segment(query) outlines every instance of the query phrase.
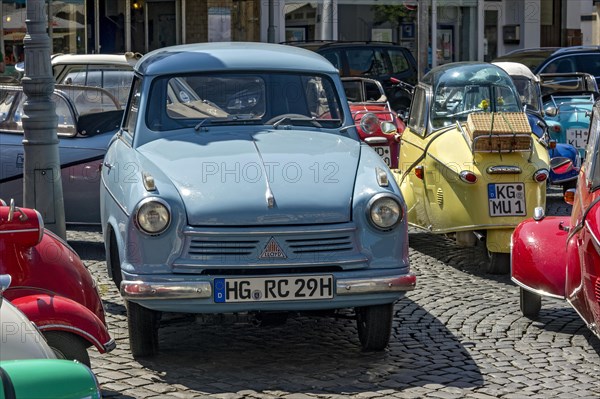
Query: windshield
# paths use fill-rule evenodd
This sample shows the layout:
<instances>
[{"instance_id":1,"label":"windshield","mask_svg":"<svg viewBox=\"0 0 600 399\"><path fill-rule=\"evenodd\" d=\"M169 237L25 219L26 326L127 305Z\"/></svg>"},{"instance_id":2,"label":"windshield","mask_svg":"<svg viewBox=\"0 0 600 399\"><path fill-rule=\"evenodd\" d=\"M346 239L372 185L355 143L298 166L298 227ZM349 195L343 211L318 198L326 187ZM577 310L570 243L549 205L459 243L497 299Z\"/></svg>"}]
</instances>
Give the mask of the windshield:
<instances>
[{"instance_id":1,"label":"windshield","mask_svg":"<svg viewBox=\"0 0 600 399\"><path fill-rule=\"evenodd\" d=\"M216 73L179 76L158 79L152 85L149 96L157 101L150 102L147 123L152 130L168 130L191 127L207 127L215 124L224 125L256 124L281 125L291 125L314 126L326 128L336 128L342 125L342 108L333 82L326 76L310 74L276 73L263 73L250 72L230 74Z\"/></svg>"}]
</instances>

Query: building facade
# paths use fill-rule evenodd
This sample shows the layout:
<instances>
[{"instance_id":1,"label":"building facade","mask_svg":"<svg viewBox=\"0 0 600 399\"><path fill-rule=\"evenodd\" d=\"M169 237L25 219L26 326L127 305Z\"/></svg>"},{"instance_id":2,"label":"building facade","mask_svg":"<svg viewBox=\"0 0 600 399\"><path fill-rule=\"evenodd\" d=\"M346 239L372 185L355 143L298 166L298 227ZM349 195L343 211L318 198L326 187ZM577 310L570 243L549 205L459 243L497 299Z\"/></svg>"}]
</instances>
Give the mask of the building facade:
<instances>
[{"instance_id":1,"label":"building facade","mask_svg":"<svg viewBox=\"0 0 600 399\"><path fill-rule=\"evenodd\" d=\"M54 53L121 53L127 51L146 53L160 47L194 42L237 41L285 42L315 40L393 41L410 48L417 57L426 53L418 52L419 20L419 6L423 7L429 44L427 54L429 67L454 61L477 60L489 61L514 49L545 46L559 46L600 43L597 21L598 0L320 0L316 1L264 0L48 0L49 29ZM1 0L2 34L0 41L9 67L23 58L23 38L26 32L26 0Z\"/></svg>"}]
</instances>

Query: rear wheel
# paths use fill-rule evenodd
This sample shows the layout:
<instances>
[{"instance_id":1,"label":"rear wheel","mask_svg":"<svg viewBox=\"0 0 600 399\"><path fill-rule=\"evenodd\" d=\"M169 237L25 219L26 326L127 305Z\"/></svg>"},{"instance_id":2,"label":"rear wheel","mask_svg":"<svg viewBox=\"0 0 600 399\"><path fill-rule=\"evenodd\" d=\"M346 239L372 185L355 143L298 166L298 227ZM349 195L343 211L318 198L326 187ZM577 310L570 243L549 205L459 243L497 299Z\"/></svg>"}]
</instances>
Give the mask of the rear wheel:
<instances>
[{"instance_id":1,"label":"rear wheel","mask_svg":"<svg viewBox=\"0 0 600 399\"><path fill-rule=\"evenodd\" d=\"M530 319L536 319L539 315L541 308L541 296L525 289L520 286L520 307L522 314L526 317Z\"/></svg>"},{"instance_id":2,"label":"rear wheel","mask_svg":"<svg viewBox=\"0 0 600 399\"><path fill-rule=\"evenodd\" d=\"M507 274L510 272L510 253L492 252L488 251L488 262L486 266L486 271L487 273L496 275Z\"/></svg>"},{"instance_id":3,"label":"rear wheel","mask_svg":"<svg viewBox=\"0 0 600 399\"><path fill-rule=\"evenodd\" d=\"M359 338L362 348L365 350L379 351L385 349L389 342L391 334L393 315L393 303L391 304L378 305L363 307L356 307L357 326Z\"/></svg>"},{"instance_id":4,"label":"rear wheel","mask_svg":"<svg viewBox=\"0 0 600 399\"><path fill-rule=\"evenodd\" d=\"M158 330L161 313L144 307L134 302L127 301L128 325L130 348L134 357L147 357L154 356L158 351Z\"/></svg>"},{"instance_id":5,"label":"rear wheel","mask_svg":"<svg viewBox=\"0 0 600 399\"><path fill-rule=\"evenodd\" d=\"M58 358L72 360L76 360L85 365L91 367L89 354L87 353L88 342L82 338L74 334L63 331L45 331L43 334L47 342Z\"/></svg>"}]
</instances>

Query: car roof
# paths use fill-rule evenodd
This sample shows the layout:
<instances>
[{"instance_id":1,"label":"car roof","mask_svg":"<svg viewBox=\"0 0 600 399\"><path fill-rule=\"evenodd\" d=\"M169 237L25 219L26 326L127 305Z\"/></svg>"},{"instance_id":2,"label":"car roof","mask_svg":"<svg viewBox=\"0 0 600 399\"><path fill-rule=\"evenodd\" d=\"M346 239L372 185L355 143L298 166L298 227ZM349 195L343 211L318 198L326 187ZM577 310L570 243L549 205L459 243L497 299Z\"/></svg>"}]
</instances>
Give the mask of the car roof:
<instances>
[{"instance_id":1,"label":"car roof","mask_svg":"<svg viewBox=\"0 0 600 399\"><path fill-rule=\"evenodd\" d=\"M123 54L56 54L51 57L51 61L52 65L65 64L85 64L108 65L121 65L132 66L140 59L142 55L138 53L128 52Z\"/></svg>"},{"instance_id":2,"label":"car roof","mask_svg":"<svg viewBox=\"0 0 600 399\"><path fill-rule=\"evenodd\" d=\"M493 62L494 65L498 66L506 71L509 75L514 76L524 76L529 79L535 81L539 80L537 76L525 65L521 63L515 62Z\"/></svg>"},{"instance_id":3,"label":"car roof","mask_svg":"<svg viewBox=\"0 0 600 399\"><path fill-rule=\"evenodd\" d=\"M493 60L493 62L500 61L508 61L519 62L525 65L535 72L538 67L544 63L548 59L554 56L565 55L575 53L600 52L600 46L595 46L585 45L585 46L551 47L527 48L514 50Z\"/></svg>"},{"instance_id":4,"label":"car roof","mask_svg":"<svg viewBox=\"0 0 600 399\"><path fill-rule=\"evenodd\" d=\"M279 44L252 42L215 42L190 44L167 47L155 50L142 57L135 67L136 71L144 75L150 75L188 73L203 71L261 70L282 71L311 71L325 73L338 73L337 69L326 59L317 53L301 48Z\"/></svg>"},{"instance_id":5,"label":"car roof","mask_svg":"<svg viewBox=\"0 0 600 399\"><path fill-rule=\"evenodd\" d=\"M283 42L282 44L291 45L316 51L330 48L349 47L367 47L371 46L403 48L408 50L407 48L395 42L377 41L347 41L325 40L315 40L313 41L293 41Z\"/></svg>"}]
</instances>

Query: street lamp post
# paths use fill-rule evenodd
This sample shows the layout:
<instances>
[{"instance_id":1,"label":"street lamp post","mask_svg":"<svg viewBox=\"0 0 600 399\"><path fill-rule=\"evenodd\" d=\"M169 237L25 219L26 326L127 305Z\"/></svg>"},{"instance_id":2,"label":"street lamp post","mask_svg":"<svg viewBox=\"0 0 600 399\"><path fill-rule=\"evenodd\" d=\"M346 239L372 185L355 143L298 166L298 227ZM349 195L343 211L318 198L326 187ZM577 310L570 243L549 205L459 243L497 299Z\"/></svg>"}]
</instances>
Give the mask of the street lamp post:
<instances>
[{"instance_id":1,"label":"street lamp post","mask_svg":"<svg viewBox=\"0 0 600 399\"><path fill-rule=\"evenodd\" d=\"M55 110L55 105L51 98L54 88L54 80L51 68L50 54L51 54L50 38L47 33L48 22L44 0L26 0L27 32L24 39L25 65L25 72L22 82L24 92L27 97L23 107L24 151L24 206L37 209L41 213L46 227L62 238L66 238L65 216L58 145L57 128L58 119Z\"/></svg>"}]
</instances>

